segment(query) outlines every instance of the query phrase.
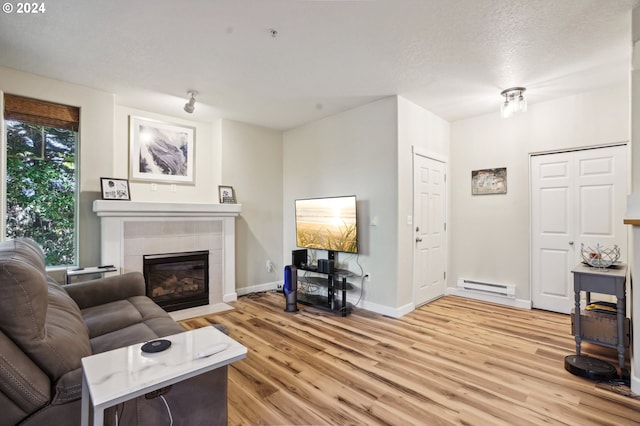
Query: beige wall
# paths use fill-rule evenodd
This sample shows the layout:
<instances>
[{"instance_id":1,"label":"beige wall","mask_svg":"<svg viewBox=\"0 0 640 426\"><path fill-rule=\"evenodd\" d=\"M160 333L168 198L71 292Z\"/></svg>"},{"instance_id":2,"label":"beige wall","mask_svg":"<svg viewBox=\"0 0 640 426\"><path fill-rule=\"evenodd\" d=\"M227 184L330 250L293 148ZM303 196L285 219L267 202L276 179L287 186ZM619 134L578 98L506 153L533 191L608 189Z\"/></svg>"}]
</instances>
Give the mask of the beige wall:
<instances>
[{"instance_id":1,"label":"beige wall","mask_svg":"<svg viewBox=\"0 0 640 426\"><path fill-rule=\"evenodd\" d=\"M389 97L281 134L271 130L232 121L197 122L142 109L129 99L125 107L112 94L0 67L0 91L78 106L81 110L80 231L81 261L84 266L99 263L98 223L90 203L99 196L99 177L128 177L128 116L132 114L195 126L197 139L196 186L177 185L175 193L166 191L171 188L161 184L154 193L148 183L132 183L132 198L141 201L172 199L193 202L217 202L217 185L234 185L240 203L246 207L238 221L238 287L245 288L282 280L282 266L288 264L295 241L293 201L297 198L352 194L358 195L361 251L359 260L371 280L365 284L363 307L397 316L410 308L413 297L412 268L413 233L406 216L412 215L412 146L449 159L450 237L449 285L453 287L458 276L517 284L517 297L529 299L529 182L528 153L629 141L629 86L619 85L546 103L530 105L529 112L504 120L496 113L449 124L401 97ZM506 166L509 172L507 196L470 197L470 170ZM341 256L352 270L358 270L354 257ZM274 261L276 274L266 272L266 259ZM377 225L372 227L371 218L377 218Z\"/></svg>"},{"instance_id":2,"label":"beige wall","mask_svg":"<svg viewBox=\"0 0 640 426\"><path fill-rule=\"evenodd\" d=\"M355 194L358 198L358 227L360 251L359 262L371 279L365 283L362 307L392 316L400 316L413 309L413 230L406 217L413 215L413 146L446 159L449 151L449 126L447 122L401 97L389 97L327 118L287 132L284 137L284 256L290 256L290 251L295 248L294 199ZM360 270L352 258L347 267L354 272ZM357 300L359 293L354 291L349 298ZM340 254L339 259L350 259L348 255ZM354 279L358 287L361 281ZM319 256L326 256L323 251Z\"/></svg>"},{"instance_id":3,"label":"beige wall","mask_svg":"<svg viewBox=\"0 0 640 426\"><path fill-rule=\"evenodd\" d=\"M175 185L175 193L169 184L157 184L157 190L152 192L150 182L131 182L131 196L134 201L164 201L218 203L218 184L233 185L238 192L239 203L246 202L246 211L238 219L238 244L237 263L238 287L275 281L277 277L273 274L267 275L265 265L266 258L272 259L281 278L282 252L282 133L249 125L217 119L211 122L188 120L180 109L185 100L159 94L141 97L134 92L119 99L112 94L85 87L0 67L0 91L80 107L80 223L79 227L80 261L81 266L95 265L100 263L99 222L92 210L92 202L100 197L100 177L128 177L129 140L128 121L130 114L196 127L196 146L195 185ZM165 111L176 104L176 117L151 110L154 103Z\"/></svg>"},{"instance_id":4,"label":"beige wall","mask_svg":"<svg viewBox=\"0 0 640 426\"><path fill-rule=\"evenodd\" d=\"M517 285L516 293L517 299L530 300L529 263L530 254L529 237L529 153L535 153L609 144L629 141L629 86L622 84L579 95L531 105L526 113L517 114L508 119L503 119L498 112L452 123L451 128L451 221L450 232L452 257L450 263L449 286L455 286L457 278L464 278ZM507 195L472 196L470 182L471 170L507 166L508 178L508 191Z\"/></svg>"},{"instance_id":5,"label":"beige wall","mask_svg":"<svg viewBox=\"0 0 640 426\"><path fill-rule=\"evenodd\" d=\"M363 300L359 306L392 315L396 314L397 300L397 102L395 97L389 97L306 125L284 133L283 161L284 175L283 209L284 223L284 259L290 262L292 249L296 249L294 199L349 195L357 195L359 252L358 260L365 272L371 274L371 281L365 282ZM338 258L341 265L359 273L356 256L339 253ZM349 298L357 301L359 294L353 291ZM377 217L377 226L371 226L371 217ZM318 258L326 258L326 252L320 252ZM355 278L354 283L360 288L360 280Z\"/></svg>"},{"instance_id":6,"label":"beige wall","mask_svg":"<svg viewBox=\"0 0 640 426\"><path fill-rule=\"evenodd\" d=\"M241 295L249 288L282 280L284 263L282 255L282 231L283 227L282 208L283 169L282 164L282 132L229 120L221 120L220 127L221 134L222 184L233 186L236 194L237 202L242 204L242 212L236 223L236 285ZM272 272L267 272L266 260L272 261L276 269Z\"/></svg>"},{"instance_id":7,"label":"beige wall","mask_svg":"<svg viewBox=\"0 0 640 426\"><path fill-rule=\"evenodd\" d=\"M639 147L640 139L640 7L636 7L632 14L632 43L633 49L631 69L631 121L632 161L631 165L632 177L631 192L635 195L640 189L640 151ZM632 329L636 331L631 350L631 390L636 393L640 393L640 339L637 332L640 328L640 294L637 290L626 297L631 297L631 308L629 313L632 317ZM636 271L640 268L640 255L638 248L640 244L637 226L629 227L633 229L631 235L630 260L629 264L631 276L637 275Z\"/></svg>"},{"instance_id":8,"label":"beige wall","mask_svg":"<svg viewBox=\"0 0 640 426\"><path fill-rule=\"evenodd\" d=\"M415 234L413 225L408 223L407 216L413 216L413 151L416 150L435 159L449 163L449 153L450 127L449 123L432 113L401 97L398 97L398 233L398 275L397 279L398 287L398 306L404 313L413 308L414 291L413 284L413 250L415 246ZM447 213L449 209L447 199Z\"/></svg>"},{"instance_id":9,"label":"beige wall","mask_svg":"<svg viewBox=\"0 0 640 426\"><path fill-rule=\"evenodd\" d=\"M164 115L120 105L115 105L114 138L112 144L113 177L126 179L129 175L129 116L136 116L195 128L195 185L179 184L155 183L155 192L151 183L131 181L130 186L132 200L139 201L163 201L209 203L218 203L217 187L220 183L221 170L222 166L219 158L220 146L220 140L214 133L214 123L192 121L184 118Z\"/></svg>"},{"instance_id":10,"label":"beige wall","mask_svg":"<svg viewBox=\"0 0 640 426\"><path fill-rule=\"evenodd\" d=\"M80 107L80 160L82 167L79 173L80 185L79 224L80 264L99 264L99 240L97 236L99 229L97 218L91 209L93 200L100 197L99 177L112 174L113 162L112 148L114 131L114 95L82 86L44 78L6 68L0 67L0 91L7 93ZM3 168L6 161L2 158ZM0 155L4 155L4 148ZM5 136L3 131L3 141Z\"/></svg>"}]
</instances>

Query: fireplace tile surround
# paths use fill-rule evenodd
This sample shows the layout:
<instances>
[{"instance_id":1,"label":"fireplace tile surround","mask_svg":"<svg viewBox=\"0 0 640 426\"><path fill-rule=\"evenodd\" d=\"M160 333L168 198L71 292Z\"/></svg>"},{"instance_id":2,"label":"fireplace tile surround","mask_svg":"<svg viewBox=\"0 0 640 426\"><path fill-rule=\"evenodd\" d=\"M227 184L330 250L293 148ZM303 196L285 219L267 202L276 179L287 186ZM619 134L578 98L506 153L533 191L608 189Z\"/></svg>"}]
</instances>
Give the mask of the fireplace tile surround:
<instances>
[{"instance_id":1,"label":"fireplace tile surround","mask_svg":"<svg viewBox=\"0 0 640 426\"><path fill-rule=\"evenodd\" d=\"M143 255L205 250L209 250L209 303L212 307L223 302L231 302L237 299L235 287L235 218L241 212L241 204L216 204L141 202L106 200L95 200L92 209L100 217L101 229L101 263L116 266L120 272L143 271ZM208 309L200 307L194 315L206 314ZM178 310L182 317L189 314Z\"/></svg>"}]
</instances>

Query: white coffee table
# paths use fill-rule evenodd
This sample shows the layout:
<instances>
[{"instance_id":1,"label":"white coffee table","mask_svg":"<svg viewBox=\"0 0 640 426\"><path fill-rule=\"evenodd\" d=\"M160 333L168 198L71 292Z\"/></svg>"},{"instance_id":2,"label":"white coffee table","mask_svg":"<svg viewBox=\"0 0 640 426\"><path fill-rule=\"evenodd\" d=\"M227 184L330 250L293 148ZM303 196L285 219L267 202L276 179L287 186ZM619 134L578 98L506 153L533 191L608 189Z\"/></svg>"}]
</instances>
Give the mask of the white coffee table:
<instances>
[{"instance_id":1,"label":"white coffee table","mask_svg":"<svg viewBox=\"0 0 640 426\"><path fill-rule=\"evenodd\" d=\"M160 388L179 382L240 360L246 357L248 351L245 347L213 327L204 327L163 338L172 341L171 347L162 352L148 354L141 351L142 343L82 358L83 374L81 424L84 426L89 424L89 407L93 405L93 425L103 425L105 409ZM228 347L223 351L204 358L197 358L195 354L217 343L227 343Z\"/></svg>"}]
</instances>

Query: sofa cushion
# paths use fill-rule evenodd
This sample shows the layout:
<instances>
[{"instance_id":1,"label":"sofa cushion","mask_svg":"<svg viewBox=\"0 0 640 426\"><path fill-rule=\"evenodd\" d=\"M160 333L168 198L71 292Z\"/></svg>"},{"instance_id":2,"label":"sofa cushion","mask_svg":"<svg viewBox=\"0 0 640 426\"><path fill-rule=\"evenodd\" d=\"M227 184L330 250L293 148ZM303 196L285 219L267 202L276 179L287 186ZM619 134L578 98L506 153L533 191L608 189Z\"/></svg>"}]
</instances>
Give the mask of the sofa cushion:
<instances>
[{"instance_id":1,"label":"sofa cushion","mask_svg":"<svg viewBox=\"0 0 640 426\"><path fill-rule=\"evenodd\" d=\"M142 317L142 320L148 328L152 330L156 337L162 337L186 331L182 327L169 316L166 311L160 307L149 298L145 296L136 296L128 299L129 302L133 304L140 313Z\"/></svg>"},{"instance_id":2,"label":"sofa cushion","mask_svg":"<svg viewBox=\"0 0 640 426\"><path fill-rule=\"evenodd\" d=\"M161 308L146 296L134 296L127 299L88 308L82 310L83 317L89 328L93 353L98 353L125 346L143 342L185 331L182 327L178 324Z\"/></svg>"},{"instance_id":3,"label":"sofa cushion","mask_svg":"<svg viewBox=\"0 0 640 426\"><path fill-rule=\"evenodd\" d=\"M94 353L100 353L115 349L156 339L165 336L159 335L146 323L140 322L116 331L99 336L91 339L91 345ZM170 333L165 335L176 334L174 333Z\"/></svg>"},{"instance_id":4,"label":"sofa cushion","mask_svg":"<svg viewBox=\"0 0 640 426\"><path fill-rule=\"evenodd\" d=\"M44 255L36 243L28 239L18 239L0 243L0 313L0 329L19 347L54 381L66 373L81 366L80 359L91 354L87 328L83 320L78 307L58 283L47 278L44 267Z\"/></svg>"},{"instance_id":5,"label":"sofa cushion","mask_svg":"<svg viewBox=\"0 0 640 426\"><path fill-rule=\"evenodd\" d=\"M92 338L116 331L131 325L141 322L142 316L135 306L127 300L122 300L84 309L81 312L89 331L89 337Z\"/></svg>"}]
</instances>

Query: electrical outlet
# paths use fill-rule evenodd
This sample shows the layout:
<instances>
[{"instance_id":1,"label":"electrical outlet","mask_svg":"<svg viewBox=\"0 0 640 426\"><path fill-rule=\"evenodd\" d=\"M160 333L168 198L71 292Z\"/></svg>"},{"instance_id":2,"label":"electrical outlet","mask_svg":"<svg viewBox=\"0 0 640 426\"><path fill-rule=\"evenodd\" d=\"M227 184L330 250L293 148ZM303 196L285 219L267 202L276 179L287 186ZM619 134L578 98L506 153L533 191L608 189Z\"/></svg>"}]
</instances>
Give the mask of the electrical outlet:
<instances>
[{"instance_id":1,"label":"electrical outlet","mask_svg":"<svg viewBox=\"0 0 640 426\"><path fill-rule=\"evenodd\" d=\"M271 260L267 260L266 263L266 268L267 272L274 272L274 265Z\"/></svg>"}]
</instances>

